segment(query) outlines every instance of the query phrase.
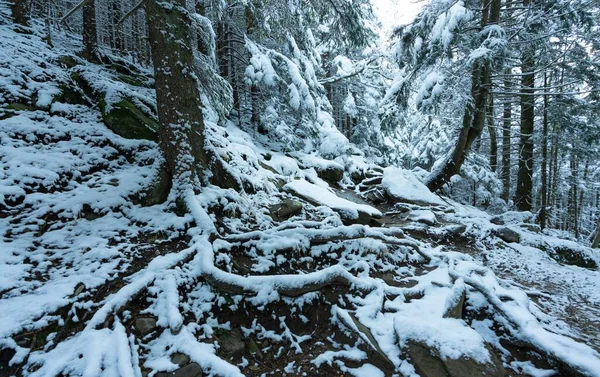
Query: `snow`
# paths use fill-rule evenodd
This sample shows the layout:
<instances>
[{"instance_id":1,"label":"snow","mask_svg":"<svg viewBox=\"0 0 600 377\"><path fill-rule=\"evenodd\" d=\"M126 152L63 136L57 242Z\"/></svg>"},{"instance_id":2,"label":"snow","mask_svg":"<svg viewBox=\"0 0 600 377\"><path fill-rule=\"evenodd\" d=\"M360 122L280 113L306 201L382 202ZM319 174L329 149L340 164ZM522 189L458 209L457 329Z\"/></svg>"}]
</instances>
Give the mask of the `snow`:
<instances>
[{"instance_id":1,"label":"snow","mask_svg":"<svg viewBox=\"0 0 600 377\"><path fill-rule=\"evenodd\" d=\"M304 371L296 358L310 356L314 367L328 364L351 376L380 377L387 373L370 363L368 351L379 348L397 372L414 377L416 368L403 355L411 341L426 345L443 359L469 358L483 363L490 362L489 343L506 358L507 353L494 330L500 325L518 340L535 346L585 374L596 375L600 367L597 332L600 274L597 270L561 265L547 254L564 247L599 262L598 252L548 234L534 234L518 226L528 214L507 214L505 225L522 235L522 244L505 245L491 234L497 228L486 213L433 195L413 172L391 167L384 169L382 185L391 196L413 203L408 218L431 223L432 232L456 228L455 224L465 224L475 250L471 256L452 246L410 236L409 228L344 225L338 213L356 220L362 214L381 218L381 210L343 198L316 176L315 168L363 172L376 166L365 155L347 155L351 147L316 94L322 89L308 60L292 38L288 57L247 42L253 54L245 75L251 83L290 88L292 106L312 122L316 142L286 154L275 141L263 143L247 129L229 122L206 122L207 146L242 187L237 191L206 184L200 193L185 192L186 215L173 214L172 202L146 207L137 204L138 195L156 179L162 159L154 142L121 139L105 127L95 108L54 102L60 86L72 72L55 63L61 51L60 38L52 51L37 35L17 35L1 24L0 33L15 38L0 38L0 66L0 103L23 101L36 95L38 110L15 111L0 121L0 207L4 216L0 218L0 347L14 349L11 365L23 364L24 375L142 376L142 368L170 373L179 367L170 360L173 353L183 353L213 376L243 376L252 363L243 357L238 363L219 357L218 333L239 326L245 336L268 340L283 363L279 373L298 374ZM313 323L302 307L325 305L320 291L294 295L294 290L331 281L348 287L327 309L323 321L334 331L361 333L354 318L374 336L358 335L354 344L333 342L333 334L297 333L289 321L295 314L308 329ZM113 71L84 63L75 70L92 81L94 87L106 92L109 105L126 96L153 113L155 99L149 88L134 89L115 80ZM290 196L290 192L305 199L303 212L290 221L274 222L268 214L268 206ZM470 308L494 312L482 321L444 318L444 313L464 295ZM445 43L465 16L459 1L440 21L439 39ZM151 336L141 337L131 331L131 322L138 314L155 317L158 326ZM15 339L38 330L50 332L35 351L19 345ZM535 376L551 375L529 362L513 360L505 366ZM244 327L214 313L233 310ZM270 305L283 307L287 312L279 317L270 314ZM249 326L241 309L251 310L256 316ZM32 59L10 59L18 50ZM349 69L349 62L339 58L340 68ZM315 339L330 340L313 349ZM589 322L573 320L572 311ZM380 276L382 272L393 275L393 282ZM67 338L62 331L79 329Z\"/></svg>"},{"instance_id":2,"label":"snow","mask_svg":"<svg viewBox=\"0 0 600 377\"><path fill-rule=\"evenodd\" d=\"M445 205L444 201L436 195L430 192L428 188L420 181L414 173L406 170L392 167L389 167L384 170L382 185L388 193L389 195L398 200L403 201L419 203L424 203L434 205Z\"/></svg>"},{"instance_id":3,"label":"snow","mask_svg":"<svg viewBox=\"0 0 600 377\"><path fill-rule=\"evenodd\" d=\"M294 180L284 186L284 190L290 191L321 205L327 206L337 211L343 212L351 218L358 219L359 215L359 212L365 213L371 216L381 217L382 213L378 210L368 205L360 204L355 203L337 196L332 192L327 189L304 180Z\"/></svg>"}]
</instances>

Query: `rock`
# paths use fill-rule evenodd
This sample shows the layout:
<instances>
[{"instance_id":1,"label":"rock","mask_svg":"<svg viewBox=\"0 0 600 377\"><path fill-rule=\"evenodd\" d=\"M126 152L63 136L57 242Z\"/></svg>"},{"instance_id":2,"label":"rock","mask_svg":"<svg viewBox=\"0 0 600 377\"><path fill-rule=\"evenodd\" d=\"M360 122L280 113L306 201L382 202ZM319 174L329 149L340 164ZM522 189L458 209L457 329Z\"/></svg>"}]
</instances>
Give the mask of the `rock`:
<instances>
[{"instance_id":1,"label":"rock","mask_svg":"<svg viewBox=\"0 0 600 377\"><path fill-rule=\"evenodd\" d=\"M140 316L135 319L135 330L137 334L143 337L156 330L157 326L157 321L155 317L145 316Z\"/></svg>"},{"instance_id":2,"label":"rock","mask_svg":"<svg viewBox=\"0 0 600 377\"><path fill-rule=\"evenodd\" d=\"M226 164L222 159L217 157L213 161L210 168L212 175L210 178L211 183L222 188L230 188L234 190L240 192L242 189L242 184L238 181L234 175L230 173L225 164ZM228 157L224 156L225 161Z\"/></svg>"},{"instance_id":3,"label":"rock","mask_svg":"<svg viewBox=\"0 0 600 377\"><path fill-rule=\"evenodd\" d=\"M444 318L451 318L462 319L462 315L464 304L466 297L466 288L463 279L459 279L454 283L451 294L446 298L445 307L443 315Z\"/></svg>"},{"instance_id":4,"label":"rock","mask_svg":"<svg viewBox=\"0 0 600 377\"><path fill-rule=\"evenodd\" d=\"M82 293L86 288L85 286L86 285L81 282L75 286L74 291L72 296L75 297Z\"/></svg>"},{"instance_id":5,"label":"rock","mask_svg":"<svg viewBox=\"0 0 600 377\"><path fill-rule=\"evenodd\" d=\"M493 234L504 241L508 243L519 243L521 239L520 234L507 227L501 227L501 228L494 229Z\"/></svg>"},{"instance_id":6,"label":"rock","mask_svg":"<svg viewBox=\"0 0 600 377\"><path fill-rule=\"evenodd\" d=\"M188 355L181 353L177 352L171 355L171 362L178 365L182 367L190 363L190 359Z\"/></svg>"},{"instance_id":7,"label":"rock","mask_svg":"<svg viewBox=\"0 0 600 377\"><path fill-rule=\"evenodd\" d=\"M410 212L409 217L410 220L422 223L428 225L432 226L436 224L437 224L437 219L435 215L432 211L428 210L414 210Z\"/></svg>"},{"instance_id":8,"label":"rock","mask_svg":"<svg viewBox=\"0 0 600 377\"><path fill-rule=\"evenodd\" d=\"M356 332L359 337L369 346L369 352L375 357L386 363L395 369L395 365L394 364L380 347L379 344L373 335L370 329L364 325L351 313L338 308L337 317L349 330Z\"/></svg>"},{"instance_id":9,"label":"rock","mask_svg":"<svg viewBox=\"0 0 600 377\"><path fill-rule=\"evenodd\" d=\"M150 206L163 203L167 200L171 187L171 180L166 168L166 165L162 164L161 165L158 170L157 175L151 184L133 198L133 203L145 206Z\"/></svg>"},{"instance_id":10,"label":"rock","mask_svg":"<svg viewBox=\"0 0 600 377\"><path fill-rule=\"evenodd\" d=\"M61 84L59 88L61 92L53 98L52 102L58 102L70 104L75 105L84 105L88 104L85 93L77 87L71 85L65 84Z\"/></svg>"},{"instance_id":11,"label":"rock","mask_svg":"<svg viewBox=\"0 0 600 377\"><path fill-rule=\"evenodd\" d=\"M158 142L158 133L159 126L157 122L146 115L127 99L122 100L108 108L103 100L100 103L100 108L102 112L102 117L104 122L112 131L121 136L128 139L144 139Z\"/></svg>"},{"instance_id":12,"label":"rock","mask_svg":"<svg viewBox=\"0 0 600 377\"><path fill-rule=\"evenodd\" d=\"M157 377L200 377L204 375L202 369L199 364L195 363L191 363L184 366L172 372L162 372L155 375Z\"/></svg>"},{"instance_id":13,"label":"rock","mask_svg":"<svg viewBox=\"0 0 600 377\"><path fill-rule=\"evenodd\" d=\"M409 341L407 344L407 353L418 374L422 377L469 377L473 376L504 377L507 375L503 367L500 359L492 352L490 352L491 362L483 364L475 360L466 357L462 357L457 359L441 359L436 352L431 350L425 345L416 341Z\"/></svg>"},{"instance_id":14,"label":"rock","mask_svg":"<svg viewBox=\"0 0 600 377\"><path fill-rule=\"evenodd\" d=\"M365 179L366 176L364 172L365 171L355 170L350 175L351 180L356 184L358 184Z\"/></svg>"},{"instance_id":15,"label":"rock","mask_svg":"<svg viewBox=\"0 0 600 377\"><path fill-rule=\"evenodd\" d=\"M263 355L262 352L254 340L252 337L248 343L248 352L253 356L258 359L263 359Z\"/></svg>"},{"instance_id":16,"label":"rock","mask_svg":"<svg viewBox=\"0 0 600 377\"><path fill-rule=\"evenodd\" d=\"M569 248L561 245L553 247L550 256L554 259L560 263L577 266L594 270L598 268L598 266L595 260L588 256L583 252L579 250Z\"/></svg>"},{"instance_id":17,"label":"rock","mask_svg":"<svg viewBox=\"0 0 600 377\"><path fill-rule=\"evenodd\" d=\"M245 345L243 337L239 329L235 329L230 332L223 335L219 338L219 353L224 355L228 357L240 358L244 355L245 351Z\"/></svg>"},{"instance_id":18,"label":"rock","mask_svg":"<svg viewBox=\"0 0 600 377\"><path fill-rule=\"evenodd\" d=\"M520 227L531 232L536 233L541 233L541 228L540 226L536 224L527 223L523 223L518 226Z\"/></svg>"},{"instance_id":19,"label":"rock","mask_svg":"<svg viewBox=\"0 0 600 377\"><path fill-rule=\"evenodd\" d=\"M343 177L344 170L340 167L330 165L325 168L315 167L317 173L320 178L328 182L333 184L337 184Z\"/></svg>"},{"instance_id":20,"label":"rock","mask_svg":"<svg viewBox=\"0 0 600 377\"><path fill-rule=\"evenodd\" d=\"M63 67L68 68L72 68L80 64L74 56L70 55L63 55L58 58L58 61Z\"/></svg>"},{"instance_id":21,"label":"rock","mask_svg":"<svg viewBox=\"0 0 600 377\"><path fill-rule=\"evenodd\" d=\"M280 203L270 206L269 209L271 217L277 221L281 221L286 220L298 214L302 211L303 207L302 203L298 201L290 199L283 199Z\"/></svg>"},{"instance_id":22,"label":"rock","mask_svg":"<svg viewBox=\"0 0 600 377\"><path fill-rule=\"evenodd\" d=\"M372 218L381 218L382 215L380 211L366 204L359 204L349 200L340 197L326 189L303 180L295 180L285 185L284 190L316 206L327 206L339 214L342 220L346 224L356 224L369 225Z\"/></svg>"},{"instance_id":23,"label":"rock","mask_svg":"<svg viewBox=\"0 0 600 377\"><path fill-rule=\"evenodd\" d=\"M509 211L502 214L494 216L490 220L493 224L500 225L514 224L527 223L534 223L534 216L531 212Z\"/></svg>"}]
</instances>

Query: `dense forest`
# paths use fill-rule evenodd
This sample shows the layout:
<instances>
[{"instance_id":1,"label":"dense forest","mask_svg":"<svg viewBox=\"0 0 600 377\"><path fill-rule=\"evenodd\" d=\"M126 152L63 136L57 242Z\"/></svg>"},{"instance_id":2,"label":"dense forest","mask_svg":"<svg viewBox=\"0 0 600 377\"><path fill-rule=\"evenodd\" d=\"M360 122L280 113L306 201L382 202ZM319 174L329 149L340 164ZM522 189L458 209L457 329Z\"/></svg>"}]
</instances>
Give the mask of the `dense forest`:
<instances>
[{"instance_id":1,"label":"dense forest","mask_svg":"<svg viewBox=\"0 0 600 377\"><path fill-rule=\"evenodd\" d=\"M596 0L131 0L0 0L0 376L19 376L401 376L444 377L495 376L600 376L600 3ZM382 25L381 12L401 13L408 7L419 9L413 20L405 24Z\"/></svg>"}]
</instances>

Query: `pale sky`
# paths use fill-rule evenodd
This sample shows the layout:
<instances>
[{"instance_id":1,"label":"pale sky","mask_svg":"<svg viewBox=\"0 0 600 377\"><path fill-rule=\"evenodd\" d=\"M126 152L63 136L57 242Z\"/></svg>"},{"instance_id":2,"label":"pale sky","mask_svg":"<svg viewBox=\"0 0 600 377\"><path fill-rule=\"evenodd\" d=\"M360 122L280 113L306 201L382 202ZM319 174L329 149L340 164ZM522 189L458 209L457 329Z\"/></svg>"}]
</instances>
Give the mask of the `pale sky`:
<instances>
[{"instance_id":1,"label":"pale sky","mask_svg":"<svg viewBox=\"0 0 600 377\"><path fill-rule=\"evenodd\" d=\"M383 25L384 33L388 35L394 27L401 25L410 23L418 13L425 1L421 0L371 0L376 14L382 23Z\"/></svg>"}]
</instances>

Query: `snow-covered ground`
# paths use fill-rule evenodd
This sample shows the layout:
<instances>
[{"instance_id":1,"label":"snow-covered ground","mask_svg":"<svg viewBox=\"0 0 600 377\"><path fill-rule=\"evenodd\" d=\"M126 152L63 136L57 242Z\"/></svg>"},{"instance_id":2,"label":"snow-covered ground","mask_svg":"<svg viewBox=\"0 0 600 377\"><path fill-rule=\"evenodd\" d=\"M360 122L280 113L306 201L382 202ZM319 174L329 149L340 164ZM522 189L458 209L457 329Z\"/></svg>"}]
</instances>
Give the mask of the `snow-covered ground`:
<instances>
[{"instance_id":1,"label":"snow-covered ground","mask_svg":"<svg viewBox=\"0 0 600 377\"><path fill-rule=\"evenodd\" d=\"M144 373L169 372L196 365L208 374L223 376L260 375L294 375L417 376L427 364L417 358L421 346L450 371L454 362L502 375L504 368L514 375L600 375L597 328L600 281L599 270L561 265L538 245L569 247L600 263L594 251L527 230L516 224L494 225L486 213L430 194L414 174L398 169L386 169L380 182L392 196L411 202L386 215L384 209L343 198L318 173L329 167L361 172L376 168L359 156L339 156L334 162L313 154L285 154L230 123L206 122L210 148L239 189L208 184L198 196L190 192L186 199L188 214L176 215L171 202L143 207L141 193L157 179L161 157L155 142L120 138L105 126L96 107L52 102L72 73L58 61L64 50L58 37L55 49L49 49L39 36L16 34L5 24L0 25L0 99L2 110L0 117L0 323L1 373L37 376L75 375L98 376L140 376ZM153 101L149 90L114 82L109 69L81 63L78 69L95 73L98 86L109 84L116 101L123 92ZM269 208L286 200L300 201L301 207L287 219L276 220ZM506 226L521 236L521 243L505 243L494 232ZM452 225L464 225L462 242L440 241ZM381 227L351 223L362 214L386 225ZM537 352L545 362L515 351L507 343ZM28 108L7 109L8 104L32 102ZM350 191L353 187L347 172L341 181Z\"/></svg>"}]
</instances>

